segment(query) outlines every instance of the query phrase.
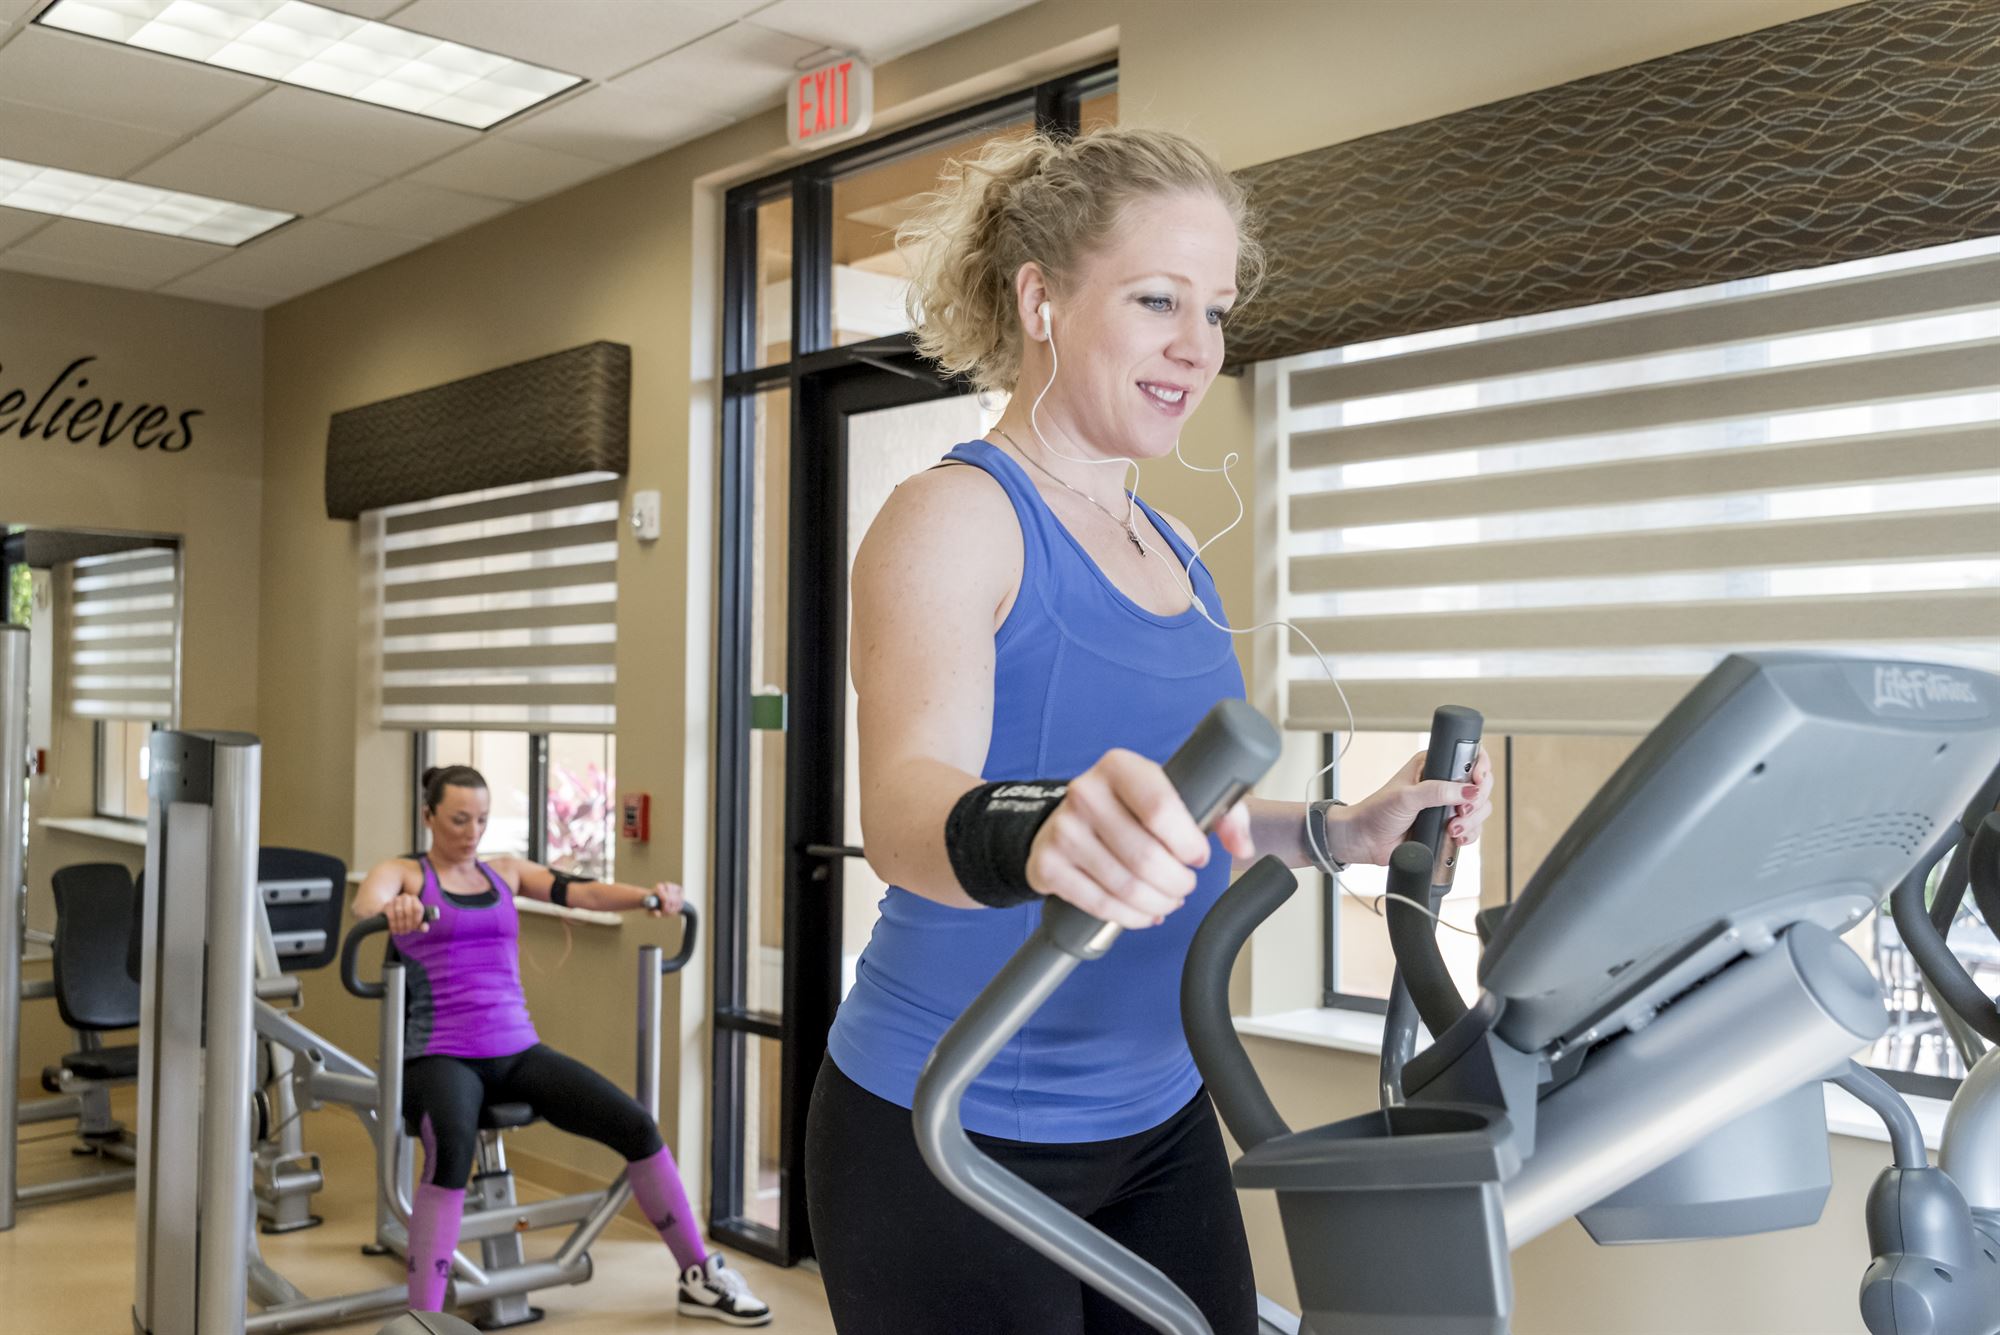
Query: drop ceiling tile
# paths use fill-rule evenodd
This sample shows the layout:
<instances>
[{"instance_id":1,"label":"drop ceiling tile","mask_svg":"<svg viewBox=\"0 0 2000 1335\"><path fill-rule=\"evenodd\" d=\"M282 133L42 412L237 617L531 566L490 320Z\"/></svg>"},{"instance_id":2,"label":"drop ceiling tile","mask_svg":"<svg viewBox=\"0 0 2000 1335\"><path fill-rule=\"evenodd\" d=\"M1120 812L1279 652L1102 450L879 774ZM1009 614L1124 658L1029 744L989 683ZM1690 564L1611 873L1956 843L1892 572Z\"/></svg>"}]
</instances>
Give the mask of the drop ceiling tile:
<instances>
[{"instance_id":1,"label":"drop ceiling tile","mask_svg":"<svg viewBox=\"0 0 2000 1335\"><path fill-rule=\"evenodd\" d=\"M250 248L227 256L190 275L176 284L197 282L230 288L246 293L260 293L275 300L283 300L337 281L348 272L338 267L305 263L282 256L272 256Z\"/></svg>"},{"instance_id":2,"label":"drop ceiling tile","mask_svg":"<svg viewBox=\"0 0 2000 1335\"><path fill-rule=\"evenodd\" d=\"M314 0L315 3L366 19L382 21L408 5L409 0Z\"/></svg>"},{"instance_id":3,"label":"drop ceiling tile","mask_svg":"<svg viewBox=\"0 0 2000 1335\"><path fill-rule=\"evenodd\" d=\"M220 142L205 134L181 146L130 178L139 182L257 206L308 215L322 211L380 183L381 178L374 175Z\"/></svg>"},{"instance_id":4,"label":"drop ceiling tile","mask_svg":"<svg viewBox=\"0 0 2000 1335\"><path fill-rule=\"evenodd\" d=\"M589 78L606 79L722 28L756 8L758 0L694 3L683 0L654 0L640 5L629 0L566 0L556 5L543 0L417 0L395 16L396 25Z\"/></svg>"},{"instance_id":5,"label":"drop ceiling tile","mask_svg":"<svg viewBox=\"0 0 2000 1335\"><path fill-rule=\"evenodd\" d=\"M204 137L266 153L299 157L383 178L396 176L480 139L480 131L307 89L280 87L212 127Z\"/></svg>"},{"instance_id":6,"label":"drop ceiling tile","mask_svg":"<svg viewBox=\"0 0 2000 1335\"><path fill-rule=\"evenodd\" d=\"M30 26L0 50L0 86L10 100L108 121L179 134L192 134L270 87L268 81L188 61L64 32Z\"/></svg>"},{"instance_id":7,"label":"drop ceiling tile","mask_svg":"<svg viewBox=\"0 0 2000 1335\"><path fill-rule=\"evenodd\" d=\"M730 118L742 117L781 103L799 62L824 50L823 43L740 23L666 55L611 82L610 86L628 94Z\"/></svg>"},{"instance_id":8,"label":"drop ceiling tile","mask_svg":"<svg viewBox=\"0 0 2000 1335\"><path fill-rule=\"evenodd\" d=\"M160 294L217 304L257 309L263 309L275 304L281 299L264 292L232 286L204 279L202 275L198 273L173 281L154 290Z\"/></svg>"},{"instance_id":9,"label":"drop ceiling tile","mask_svg":"<svg viewBox=\"0 0 2000 1335\"><path fill-rule=\"evenodd\" d=\"M51 215L23 210L0 207L0 249L8 246L33 232L50 224L55 220Z\"/></svg>"},{"instance_id":10,"label":"drop ceiling tile","mask_svg":"<svg viewBox=\"0 0 2000 1335\"><path fill-rule=\"evenodd\" d=\"M10 254L123 271L158 283L170 280L214 261L227 250L221 246L73 219L59 219L13 247Z\"/></svg>"},{"instance_id":11,"label":"drop ceiling tile","mask_svg":"<svg viewBox=\"0 0 2000 1335\"><path fill-rule=\"evenodd\" d=\"M391 181L320 215L330 221L403 232L435 240L511 209L513 203L404 181Z\"/></svg>"},{"instance_id":12,"label":"drop ceiling tile","mask_svg":"<svg viewBox=\"0 0 2000 1335\"><path fill-rule=\"evenodd\" d=\"M0 269L80 282L145 291L157 286L158 280L147 276L101 266L21 254L9 249L0 253Z\"/></svg>"},{"instance_id":13,"label":"drop ceiling tile","mask_svg":"<svg viewBox=\"0 0 2000 1335\"><path fill-rule=\"evenodd\" d=\"M1036 0L906 0L781 0L757 11L750 21L757 26L787 33L835 49L857 51L872 62L883 62L985 23L1032 3Z\"/></svg>"},{"instance_id":14,"label":"drop ceiling tile","mask_svg":"<svg viewBox=\"0 0 2000 1335\"><path fill-rule=\"evenodd\" d=\"M124 125L0 98L0 156L42 165L119 178L171 147L181 135Z\"/></svg>"},{"instance_id":15,"label":"drop ceiling tile","mask_svg":"<svg viewBox=\"0 0 2000 1335\"><path fill-rule=\"evenodd\" d=\"M258 253L270 261L350 272L359 271L428 244L427 238L410 234L346 225L312 217L288 225L244 247L244 253Z\"/></svg>"},{"instance_id":16,"label":"drop ceiling tile","mask_svg":"<svg viewBox=\"0 0 2000 1335\"><path fill-rule=\"evenodd\" d=\"M729 125L730 119L646 99L608 87L595 87L501 132L505 139L572 154L619 166L649 157L672 146Z\"/></svg>"},{"instance_id":17,"label":"drop ceiling tile","mask_svg":"<svg viewBox=\"0 0 2000 1335\"><path fill-rule=\"evenodd\" d=\"M409 181L524 202L576 185L607 170L605 163L492 137L410 174Z\"/></svg>"}]
</instances>

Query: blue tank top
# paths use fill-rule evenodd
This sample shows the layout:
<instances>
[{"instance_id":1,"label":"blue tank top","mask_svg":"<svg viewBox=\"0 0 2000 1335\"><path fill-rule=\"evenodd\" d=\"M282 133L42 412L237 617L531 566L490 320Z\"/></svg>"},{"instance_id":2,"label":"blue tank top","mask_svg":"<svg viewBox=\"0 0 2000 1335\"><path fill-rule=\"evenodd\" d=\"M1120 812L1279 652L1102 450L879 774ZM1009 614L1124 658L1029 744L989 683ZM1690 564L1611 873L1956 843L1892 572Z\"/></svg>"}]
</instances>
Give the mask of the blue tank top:
<instances>
[{"instance_id":1,"label":"blue tank top","mask_svg":"<svg viewBox=\"0 0 2000 1335\"><path fill-rule=\"evenodd\" d=\"M1117 747L1164 762L1216 701L1245 695L1231 637L1207 623L1194 608L1166 617L1144 610L1122 594L1050 510L1018 462L988 442L957 445L946 458L983 469L1007 491L1022 529L1024 563L1018 596L995 637L994 712L983 779L1071 778ZM1126 932L1103 959L1078 967L969 1088L962 1107L968 1130L1004 1138L1051 1143L1111 1139L1151 1129L1180 1109L1200 1087L1180 1020L1179 981L1191 936L1230 880L1230 857L1212 837L1211 857L1189 899L1159 927ZM846 1077L885 1100L908 1108L924 1061L950 1024L1039 925L1040 902L1004 909L955 909L892 886L829 1035L829 1055ZM1166 522L1140 502L1147 519L1183 566L1191 553ZM1220 622L1220 600L1208 571L1197 562L1192 573L1197 594Z\"/></svg>"}]
</instances>

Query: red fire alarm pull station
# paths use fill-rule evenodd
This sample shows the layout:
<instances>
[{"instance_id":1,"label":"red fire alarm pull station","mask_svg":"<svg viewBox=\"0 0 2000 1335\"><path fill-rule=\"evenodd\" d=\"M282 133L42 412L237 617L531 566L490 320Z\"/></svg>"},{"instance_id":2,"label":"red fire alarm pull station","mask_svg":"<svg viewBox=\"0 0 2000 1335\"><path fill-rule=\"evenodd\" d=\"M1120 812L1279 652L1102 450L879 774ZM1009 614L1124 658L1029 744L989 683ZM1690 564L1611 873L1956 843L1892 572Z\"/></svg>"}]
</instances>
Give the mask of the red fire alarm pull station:
<instances>
[{"instance_id":1,"label":"red fire alarm pull station","mask_svg":"<svg viewBox=\"0 0 2000 1335\"><path fill-rule=\"evenodd\" d=\"M865 61L855 57L845 57L796 75L788 92L787 139L793 147L808 146L814 148L855 138L866 132L872 119L873 102L872 69Z\"/></svg>"},{"instance_id":2,"label":"red fire alarm pull station","mask_svg":"<svg viewBox=\"0 0 2000 1335\"><path fill-rule=\"evenodd\" d=\"M648 842L650 835L650 798L648 793L625 793L621 798L621 833L623 838L636 842Z\"/></svg>"}]
</instances>

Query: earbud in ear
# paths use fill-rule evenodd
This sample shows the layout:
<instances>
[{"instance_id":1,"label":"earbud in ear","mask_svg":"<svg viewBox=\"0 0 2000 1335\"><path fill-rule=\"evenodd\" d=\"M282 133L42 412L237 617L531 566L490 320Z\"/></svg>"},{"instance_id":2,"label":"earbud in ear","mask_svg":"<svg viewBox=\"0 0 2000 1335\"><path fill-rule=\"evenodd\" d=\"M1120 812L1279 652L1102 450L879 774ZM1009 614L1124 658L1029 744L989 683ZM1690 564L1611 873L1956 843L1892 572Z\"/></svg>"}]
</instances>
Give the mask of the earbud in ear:
<instances>
[{"instance_id":1,"label":"earbud in ear","mask_svg":"<svg viewBox=\"0 0 2000 1335\"><path fill-rule=\"evenodd\" d=\"M1043 324L1044 336L1052 334L1052 307L1048 301L1043 301L1038 308L1038 312Z\"/></svg>"}]
</instances>

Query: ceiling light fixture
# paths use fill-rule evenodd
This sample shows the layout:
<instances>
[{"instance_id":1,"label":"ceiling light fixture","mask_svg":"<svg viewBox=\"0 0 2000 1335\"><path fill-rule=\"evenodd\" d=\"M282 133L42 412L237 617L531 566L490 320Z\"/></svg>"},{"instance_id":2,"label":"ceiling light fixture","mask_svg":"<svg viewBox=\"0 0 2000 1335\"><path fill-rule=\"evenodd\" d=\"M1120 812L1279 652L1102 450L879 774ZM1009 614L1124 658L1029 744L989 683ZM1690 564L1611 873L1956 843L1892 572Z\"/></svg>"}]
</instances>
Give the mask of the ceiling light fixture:
<instances>
[{"instance_id":1,"label":"ceiling light fixture","mask_svg":"<svg viewBox=\"0 0 2000 1335\"><path fill-rule=\"evenodd\" d=\"M235 247L294 219L297 215L0 157L0 206L105 224Z\"/></svg>"},{"instance_id":2,"label":"ceiling light fixture","mask_svg":"<svg viewBox=\"0 0 2000 1335\"><path fill-rule=\"evenodd\" d=\"M582 82L580 77L297 0L59 0L35 20L46 27L82 34L483 130Z\"/></svg>"}]
</instances>

